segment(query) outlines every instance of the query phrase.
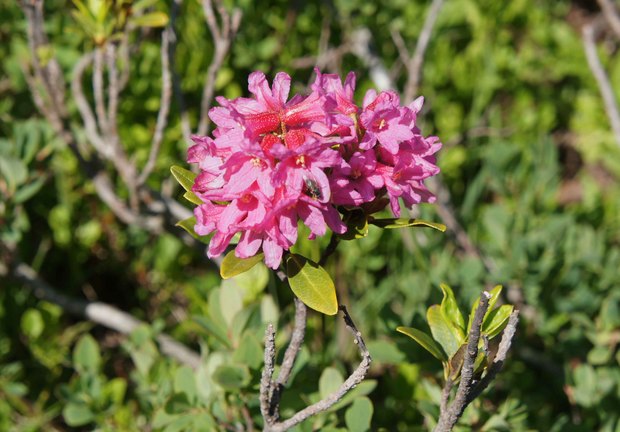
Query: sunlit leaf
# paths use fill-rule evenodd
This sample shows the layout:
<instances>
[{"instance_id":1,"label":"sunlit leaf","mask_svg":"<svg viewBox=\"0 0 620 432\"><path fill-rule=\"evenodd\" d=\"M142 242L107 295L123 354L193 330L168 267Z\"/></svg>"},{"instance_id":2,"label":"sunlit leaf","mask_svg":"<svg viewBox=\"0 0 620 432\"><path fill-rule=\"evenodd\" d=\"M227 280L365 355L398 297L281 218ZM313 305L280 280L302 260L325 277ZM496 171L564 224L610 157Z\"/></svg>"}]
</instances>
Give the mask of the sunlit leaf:
<instances>
[{"instance_id":1,"label":"sunlit leaf","mask_svg":"<svg viewBox=\"0 0 620 432\"><path fill-rule=\"evenodd\" d=\"M300 300L309 307L313 309L328 315L335 315L338 311L338 305L335 286L330 276L322 267L300 255L292 254L288 256L286 263L287 275L291 289Z\"/></svg>"},{"instance_id":2,"label":"sunlit leaf","mask_svg":"<svg viewBox=\"0 0 620 432\"><path fill-rule=\"evenodd\" d=\"M194 184L195 179L197 175L191 171L176 165L173 165L170 169L172 174L180 185L187 191L191 192Z\"/></svg>"},{"instance_id":3,"label":"sunlit leaf","mask_svg":"<svg viewBox=\"0 0 620 432\"><path fill-rule=\"evenodd\" d=\"M382 228L387 229L395 229L411 227L426 227L435 229L445 233L446 226L440 223L431 222L418 219L396 218L386 218L384 219L370 219L369 223Z\"/></svg>"},{"instance_id":4,"label":"sunlit leaf","mask_svg":"<svg viewBox=\"0 0 620 432\"><path fill-rule=\"evenodd\" d=\"M491 296L489 300L489 306L485 315L483 322L484 322L492 310L498 299L503 287L500 285L496 285L489 293ZM475 313L479 305L480 301L480 297L478 297L472 305L471 311L469 316L467 328L467 333L470 333L471 327Z\"/></svg>"},{"instance_id":5,"label":"sunlit leaf","mask_svg":"<svg viewBox=\"0 0 620 432\"><path fill-rule=\"evenodd\" d=\"M448 358L446 354L439 343L438 343L429 335L424 332L414 328L400 326L396 328L397 331L406 335L413 339L431 354L436 358L441 361L446 361Z\"/></svg>"},{"instance_id":6,"label":"sunlit leaf","mask_svg":"<svg viewBox=\"0 0 620 432\"><path fill-rule=\"evenodd\" d=\"M434 305L427 309L427 320L433 337L441 346L446 354L449 358L453 356L461 345L454 332L454 327L442 314L439 305Z\"/></svg>"},{"instance_id":7,"label":"sunlit leaf","mask_svg":"<svg viewBox=\"0 0 620 432\"><path fill-rule=\"evenodd\" d=\"M131 18L130 21L133 25L140 27L162 27L168 24L169 18L165 13L161 12L152 12L143 15Z\"/></svg>"},{"instance_id":8,"label":"sunlit leaf","mask_svg":"<svg viewBox=\"0 0 620 432\"><path fill-rule=\"evenodd\" d=\"M212 375L212 380L227 390L235 390L243 388L250 383L251 377L247 367L248 366L235 364L222 364L216 368Z\"/></svg>"},{"instance_id":9,"label":"sunlit leaf","mask_svg":"<svg viewBox=\"0 0 620 432\"><path fill-rule=\"evenodd\" d=\"M465 325L463 316L461 312L458 307L454 294L452 290L448 285L444 284L440 284L441 289L443 293L443 298L440 307L441 311L445 318L449 320L459 328L461 338L464 338L464 329Z\"/></svg>"},{"instance_id":10,"label":"sunlit leaf","mask_svg":"<svg viewBox=\"0 0 620 432\"><path fill-rule=\"evenodd\" d=\"M94 414L88 406L82 403L77 403L69 402L63 409L63 416L65 421L69 426L74 427L82 426L87 424L94 420Z\"/></svg>"},{"instance_id":11,"label":"sunlit leaf","mask_svg":"<svg viewBox=\"0 0 620 432\"><path fill-rule=\"evenodd\" d=\"M235 250L228 252L222 261L220 269L220 274L223 279L227 279L241 274L249 270L264 259L264 254L260 253L248 258L238 258L235 254Z\"/></svg>"},{"instance_id":12,"label":"sunlit leaf","mask_svg":"<svg viewBox=\"0 0 620 432\"><path fill-rule=\"evenodd\" d=\"M492 338L496 336L501 333L507 323L510 316L514 308L512 305L505 304L497 308L492 311L486 316L482 326L482 332L488 335L489 338Z\"/></svg>"},{"instance_id":13,"label":"sunlit leaf","mask_svg":"<svg viewBox=\"0 0 620 432\"><path fill-rule=\"evenodd\" d=\"M73 361L77 371L93 373L98 371L101 363L101 357L98 344L90 334L84 334L77 343L73 353Z\"/></svg>"},{"instance_id":14,"label":"sunlit leaf","mask_svg":"<svg viewBox=\"0 0 620 432\"><path fill-rule=\"evenodd\" d=\"M353 404L349 407L345 413L345 420L347 427L350 432L364 432L369 430L373 412L373 403L366 397L361 397L354 400Z\"/></svg>"},{"instance_id":15,"label":"sunlit leaf","mask_svg":"<svg viewBox=\"0 0 620 432\"><path fill-rule=\"evenodd\" d=\"M183 195L184 198L188 201L196 205L200 205L204 203L194 192L190 191L186 191Z\"/></svg>"}]
</instances>

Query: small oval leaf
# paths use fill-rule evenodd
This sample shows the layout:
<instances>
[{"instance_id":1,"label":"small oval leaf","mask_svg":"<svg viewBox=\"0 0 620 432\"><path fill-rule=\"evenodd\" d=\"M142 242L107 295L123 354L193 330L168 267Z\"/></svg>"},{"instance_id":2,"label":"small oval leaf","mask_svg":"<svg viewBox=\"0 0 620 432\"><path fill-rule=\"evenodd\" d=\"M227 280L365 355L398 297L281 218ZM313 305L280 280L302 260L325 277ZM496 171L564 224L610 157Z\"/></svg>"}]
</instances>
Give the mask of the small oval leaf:
<instances>
[{"instance_id":1,"label":"small oval leaf","mask_svg":"<svg viewBox=\"0 0 620 432\"><path fill-rule=\"evenodd\" d=\"M493 338L502 332L514 308L512 305L504 304L490 312L485 318L482 328L482 332L488 335L489 339Z\"/></svg>"},{"instance_id":2,"label":"small oval leaf","mask_svg":"<svg viewBox=\"0 0 620 432\"><path fill-rule=\"evenodd\" d=\"M463 316L461 312L458 307L454 294L452 290L448 285L444 284L440 284L441 289L443 293L443 298L441 304L441 311L445 317L457 326L463 339L464 339L464 331L465 325Z\"/></svg>"},{"instance_id":3,"label":"small oval leaf","mask_svg":"<svg viewBox=\"0 0 620 432\"><path fill-rule=\"evenodd\" d=\"M191 192L194 184L195 179L197 175L191 171L176 165L173 165L170 169L172 174L180 185L187 191Z\"/></svg>"},{"instance_id":4,"label":"small oval leaf","mask_svg":"<svg viewBox=\"0 0 620 432\"><path fill-rule=\"evenodd\" d=\"M435 341L431 336L417 329L403 326L400 326L396 328L397 331L406 335L413 339L431 354L436 358L441 361L447 361L448 358L440 344Z\"/></svg>"},{"instance_id":5,"label":"small oval leaf","mask_svg":"<svg viewBox=\"0 0 620 432\"><path fill-rule=\"evenodd\" d=\"M305 304L309 307L315 310L328 315L335 315L338 311L338 304L335 286L329 274L320 266L316 263L298 254L292 254L286 259L287 274L290 286L295 295Z\"/></svg>"},{"instance_id":6,"label":"small oval leaf","mask_svg":"<svg viewBox=\"0 0 620 432\"><path fill-rule=\"evenodd\" d=\"M186 191L183 196L186 200L196 205L200 205L204 203L195 193L190 191Z\"/></svg>"},{"instance_id":7,"label":"small oval leaf","mask_svg":"<svg viewBox=\"0 0 620 432\"><path fill-rule=\"evenodd\" d=\"M444 224L427 221L418 219L396 218L386 218L384 219L370 219L368 222L374 225L386 229L396 229L410 227L426 227L435 229L445 233L446 227Z\"/></svg>"},{"instance_id":8,"label":"small oval leaf","mask_svg":"<svg viewBox=\"0 0 620 432\"><path fill-rule=\"evenodd\" d=\"M141 27L164 27L168 22L168 17L165 13L161 12L151 12L131 19L131 23L136 26Z\"/></svg>"},{"instance_id":9,"label":"small oval leaf","mask_svg":"<svg viewBox=\"0 0 620 432\"><path fill-rule=\"evenodd\" d=\"M243 273L249 270L264 259L264 254L260 253L248 258L238 258L233 250L226 255L222 261L220 269L220 274L223 279L228 279Z\"/></svg>"},{"instance_id":10,"label":"small oval leaf","mask_svg":"<svg viewBox=\"0 0 620 432\"><path fill-rule=\"evenodd\" d=\"M453 325L445 318L441 312L439 305L434 305L427 309L427 320L433 337L442 347L449 358L453 356L461 345L455 334Z\"/></svg>"}]
</instances>

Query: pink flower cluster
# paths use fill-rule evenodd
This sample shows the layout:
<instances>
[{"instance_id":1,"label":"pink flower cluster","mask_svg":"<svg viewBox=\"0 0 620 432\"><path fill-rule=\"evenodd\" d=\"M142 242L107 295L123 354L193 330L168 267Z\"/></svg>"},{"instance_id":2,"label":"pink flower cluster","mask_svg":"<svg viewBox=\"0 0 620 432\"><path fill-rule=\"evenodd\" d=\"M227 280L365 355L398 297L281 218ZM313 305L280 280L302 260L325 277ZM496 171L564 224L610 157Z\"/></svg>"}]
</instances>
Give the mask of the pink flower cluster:
<instances>
[{"instance_id":1,"label":"pink flower cluster","mask_svg":"<svg viewBox=\"0 0 620 432\"><path fill-rule=\"evenodd\" d=\"M390 90L377 94L373 89L366 92L361 109L354 101L355 75L350 72L343 84L338 75L322 74L317 70L317 77L308 96L295 95L289 100L291 77L284 73L278 73L270 87L263 73L254 71L249 77L249 90L254 97L229 100L222 97L216 98L220 105L210 110L209 115L216 127L211 136L193 136L195 144L189 149L188 162L199 164L200 171L192 190L204 202L194 210L197 222L194 230L201 235L214 234L209 244L208 255L214 258L222 253L237 233L241 235L234 254L241 258L251 257L263 249L267 266L275 269L279 266L283 253L296 243L299 219L309 228L312 238L324 235L329 227L334 233L343 234L347 229L339 214L360 206L373 207L373 212L385 207L388 197L393 215L400 216L399 197L409 207L417 203L434 201L434 197L423 184L424 179L439 172L434 155L441 146L437 137L424 137L416 125L416 119L423 103L422 96L407 106L401 106L398 95Z\"/></svg>"}]
</instances>

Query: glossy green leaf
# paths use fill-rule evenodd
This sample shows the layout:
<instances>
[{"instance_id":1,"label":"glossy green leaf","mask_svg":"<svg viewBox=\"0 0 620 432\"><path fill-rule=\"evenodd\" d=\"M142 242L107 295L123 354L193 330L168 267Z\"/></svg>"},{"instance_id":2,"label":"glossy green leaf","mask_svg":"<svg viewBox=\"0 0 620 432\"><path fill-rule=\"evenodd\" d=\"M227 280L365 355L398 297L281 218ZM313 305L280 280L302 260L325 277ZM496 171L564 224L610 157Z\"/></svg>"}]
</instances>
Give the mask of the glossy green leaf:
<instances>
[{"instance_id":1,"label":"glossy green leaf","mask_svg":"<svg viewBox=\"0 0 620 432\"><path fill-rule=\"evenodd\" d=\"M505 304L495 309L488 314L483 322L482 328L482 332L488 335L489 338L492 338L496 336L501 333L507 323L510 316L514 308L512 305Z\"/></svg>"},{"instance_id":2,"label":"glossy green leaf","mask_svg":"<svg viewBox=\"0 0 620 432\"><path fill-rule=\"evenodd\" d=\"M190 191L186 191L183 195L185 199L193 204L198 205L200 205L204 203L194 192Z\"/></svg>"},{"instance_id":3,"label":"glossy green leaf","mask_svg":"<svg viewBox=\"0 0 620 432\"><path fill-rule=\"evenodd\" d=\"M248 366L235 364L222 364L216 368L212 375L212 380L227 390L235 390L240 389L246 386L250 383L251 377L247 367Z\"/></svg>"},{"instance_id":4,"label":"glossy green leaf","mask_svg":"<svg viewBox=\"0 0 620 432\"><path fill-rule=\"evenodd\" d=\"M427 309L427 320L433 337L441 346L448 357L452 357L456 352L461 344L455 334L454 327L443 315L439 305L434 305Z\"/></svg>"},{"instance_id":5,"label":"glossy green leaf","mask_svg":"<svg viewBox=\"0 0 620 432\"><path fill-rule=\"evenodd\" d=\"M227 279L246 272L264 259L264 254L260 253L249 258L238 258L233 250L226 255L222 261L220 269L220 274L223 279Z\"/></svg>"},{"instance_id":6,"label":"glossy green leaf","mask_svg":"<svg viewBox=\"0 0 620 432\"><path fill-rule=\"evenodd\" d=\"M446 354L440 344L435 341L431 336L426 333L414 328L400 326L396 328L397 331L406 335L413 339L431 354L436 358L441 361L447 361L448 358Z\"/></svg>"},{"instance_id":7,"label":"glossy green leaf","mask_svg":"<svg viewBox=\"0 0 620 432\"><path fill-rule=\"evenodd\" d=\"M464 331L465 325L463 316L461 312L458 307L454 294L452 290L448 285L444 284L440 284L441 289L443 293L443 298L440 306L442 314L459 328L462 338L464 338Z\"/></svg>"},{"instance_id":8,"label":"glossy green leaf","mask_svg":"<svg viewBox=\"0 0 620 432\"><path fill-rule=\"evenodd\" d=\"M165 13L161 12L152 12L143 15L131 18L131 23L136 26L143 27L162 27L167 25L169 18Z\"/></svg>"},{"instance_id":9,"label":"glossy green leaf","mask_svg":"<svg viewBox=\"0 0 620 432\"><path fill-rule=\"evenodd\" d=\"M172 174L180 185L187 191L191 192L195 179L197 175L191 171L176 165L173 165L170 169Z\"/></svg>"},{"instance_id":10,"label":"glossy green leaf","mask_svg":"<svg viewBox=\"0 0 620 432\"><path fill-rule=\"evenodd\" d=\"M365 432L369 430L373 413L373 403L366 397L361 397L354 400L353 404L349 407L345 413L345 420L347 427L350 432Z\"/></svg>"},{"instance_id":11,"label":"glossy green leaf","mask_svg":"<svg viewBox=\"0 0 620 432\"><path fill-rule=\"evenodd\" d=\"M395 229L411 227L426 227L435 229L445 233L446 227L444 224L421 220L419 219L395 218L386 218L384 219L370 219L369 223L382 228L387 229Z\"/></svg>"},{"instance_id":12,"label":"glossy green leaf","mask_svg":"<svg viewBox=\"0 0 620 432\"><path fill-rule=\"evenodd\" d=\"M101 358L98 344L90 334L84 334L77 343L73 353L73 361L76 369L82 373L93 373L98 371L101 363Z\"/></svg>"},{"instance_id":13,"label":"glossy green leaf","mask_svg":"<svg viewBox=\"0 0 620 432\"><path fill-rule=\"evenodd\" d=\"M489 293L491 296L489 300L489 306L484 318L483 322L487 318L489 314L493 309L501 293L503 287L500 285L496 285ZM480 297L477 298L472 305L471 310L468 321L467 330L467 334L471 330L471 326L473 321L473 318L480 302Z\"/></svg>"},{"instance_id":14,"label":"glossy green leaf","mask_svg":"<svg viewBox=\"0 0 620 432\"><path fill-rule=\"evenodd\" d=\"M69 426L74 427L82 426L87 424L94 420L94 414L88 406L82 403L77 403L69 402L63 409L63 416L65 421Z\"/></svg>"},{"instance_id":15,"label":"glossy green leaf","mask_svg":"<svg viewBox=\"0 0 620 432\"><path fill-rule=\"evenodd\" d=\"M291 289L300 300L309 307L322 313L329 315L335 315L338 311L338 304L335 286L330 276L322 267L300 255L296 254L292 254L288 256L286 263L286 269L289 282Z\"/></svg>"},{"instance_id":16,"label":"glossy green leaf","mask_svg":"<svg viewBox=\"0 0 620 432\"><path fill-rule=\"evenodd\" d=\"M194 238L199 241L205 244L209 244L212 235L207 236L203 236L199 235L195 232L194 228L196 224L196 219L194 215L190 217L176 223L176 226L180 227L190 234Z\"/></svg>"}]
</instances>

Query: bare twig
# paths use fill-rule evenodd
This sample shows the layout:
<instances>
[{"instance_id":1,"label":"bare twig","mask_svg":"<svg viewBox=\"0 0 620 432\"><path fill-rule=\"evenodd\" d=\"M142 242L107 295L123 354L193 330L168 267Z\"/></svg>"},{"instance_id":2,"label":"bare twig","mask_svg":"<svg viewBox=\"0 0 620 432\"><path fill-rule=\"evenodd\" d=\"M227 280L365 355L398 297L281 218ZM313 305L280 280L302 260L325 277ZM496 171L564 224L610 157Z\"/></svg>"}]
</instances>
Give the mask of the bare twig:
<instances>
[{"instance_id":1,"label":"bare twig","mask_svg":"<svg viewBox=\"0 0 620 432\"><path fill-rule=\"evenodd\" d=\"M510 316L507 324L502 334L502 337L496 354L491 365L488 368L485 375L472 390L468 396L468 403L469 403L479 396L488 386L502 369L516 332L519 319L519 310L515 309Z\"/></svg>"},{"instance_id":2,"label":"bare twig","mask_svg":"<svg viewBox=\"0 0 620 432\"><path fill-rule=\"evenodd\" d=\"M237 8L233 9L232 15L228 13L220 0L215 0L216 5L221 21L221 25L218 25L213 3L213 0L202 0L203 8L206 20L214 42L214 55L206 74L202 97L200 117L197 133L200 135L204 135L208 133L209 123L208 112L214 97L215 83L217 77L217 73L221 67L228 52L239 27L241 20L241 10Z\"/></svg>"},{"instance_id":3,"label":"bare twig","mask_svg":"<svg viewBox=\"0 0 620 432\"><path fill-rule=\"evenodd\" d=\"M283 392L291 373L297 356L301 348L305 336L307 313L307 306L295 296L295 310L294 327L291 338L283 359L277 379L272 385L272 393L270 398L269 415L270 422L276 422L279 418L279 403Z\"/></svg>"},{"instance_id":4,"label":"bare twig","mask_svg":"<svg viewBox=\"0 0 620 432\"><path fill-rule=\"evenodd\" d=\"M588 64L592 73L595 78L604 103L606 113L608 117L617 144L620 145L620 112L614 94L613 88L596 51L596 37L598 30L596 23L586 23L582 29L582 37L586 56Z\"/></svg>"},{"instance_id":5,"label":"bare twig","mask_svg":"<svg viewBox=\"0 0 620 432\"><path fill-rule=\"evenodd\" d=\"M260 393L259 397L260 401L260 407L262 416L267 423L273 423L270 407L273 393L274 385L272 379L274 371L275 351L275 331L273 325L269 324L266 330L265 335L264 366L262 373L260 385Z\"/></svg>"},{"instance_id":6,"label":"bare twig","mask_svg":"<svg viewBox=\"0 0 620 432\"><path fill-rule=\"evenodd\" d=\"M103 48L97 47L94 52L93 75L93 91L95 102L95 110L101 134L107 138L109 138L109 132L104 94L104 84L103 80L104 66L104 53Z\"/></svg>"},{"instance_id":7,"label":"bare twig","mask_svg":"<svg viewBox=\"0 0 620 432\"><path fill-rule=\"evenodd\" d=\"M345 306L341 305L338 307L343 313L345 324L354 337L354 341L358 347L362 357L362 361L357 368L345 381L337 390L320 401L303 409L295 414L287 420L277 423L265 423L264 432L283 432L293 427L308 418L330 408L336 403L348 392L363 380L370 366L372 359L363 339L361 334L353 322Z\"/></svg>"},{"instance_id":8,"label":"bare twig","mask_svg":"<svg viewBox=\"0 0 620 432\"><path fill-rule=\"evenodd\" d=\"M39 299L51 302L59 306L66 312L77 316L81 316L93 322L124 334L128 334L144 323L130 315L110 305L100 302L91 302L73 299L60 293L45 281L29 266L23 263L19 263L11 270L11 275L33 290L34 295ZM197 369L200 364L200 356L185 346L176 341L166 334L159 334L157 339L163 353L192 368ZM0 275L8 274L9 270L4 265L0 263Z\"/></svg>"},{"instance_id":9,"label":"bare twig","mask_svg":"<svg viewBox=\"0 0 620 432\"><path fill-rule=\"evenodd\" d=\"M469 403L468 396L472 389L474 368L475 361L478 354L478 347L483 319L488 309L491 296L489 292L483 291L480 297L480 302L474 315L461 371L460 382L455 397L448 409L442 410L436 427L433 432L447 432L451 431ZM451 380L447 380L446 386L452 386ZM444 392L449 394L449 390L446 391L444 386Z\"/></svg>"},{"instance_id":10,"label":"bare twig","mask_svg":"<svg viewBox=\"0 0 620 432\"><path fill-rule=\"evenodd\" d=\"M111 138L117 141L119 141L117 119L120 89L119 82L119 74L117 64L117 47L113 42L107 45L106 56L108 75L108 111L107 111L109 131Z\"/></svg>"},{"instance_id":11,"label":"bare twig","mask_svg":"<svg viewBox=\"0 0 620 432\"><path fill-rule=\"evenodd\" d=\"M414 52L406 66L409 73L404 92L404 99L406 103L412 101L417 92L421 79L424 56L431 38L432 31L438 16L444 3L444 0L433 0L428 12L421 32L418 38Z\"/></svg>"},{"instance_id":12,"label":"bare twig","mask_svg":"<svg viewBox=\"0 0 620 432\"><path fill-rule=\"evenodd\" d=\"M162 86L159 110L155 129L152 140L148 159L142 172L137 181L137 185L139 186L145 183L155 166L156 160L160 150L161 144L163 139L164 129L167 125L170 108L172 92L172 86L170 62L170 45L173 34L173 30L174 22L171 17L168 27L162 33L161 59L162 65Z\"/></svg>"},{"instance_id":13,"label":"bare twig","mask_svg":"<svg viewBox=\"0 0 620 432\"><path fill-rule=\"evenodd\" d=\"M620 38L620 18L614 4L611 0L598 0L598 3L602 10L604 16L606 20L610 27L616 35L616 36Z\"/></svg>"},{"instance_id":14,"label":"bare twig","mask_svg":"<svg viewBox=\"0 0 620 432\"><path fill-rule=\"evenodd\" d=\"M372 34L370 30L364 26L354 31L350 36L351 51L362 60L369 69L370 76L376 87L381 91L396 88L392 80L389 73L379 55L376 54L372 46Z\"/></svg>"}]
</instances>

